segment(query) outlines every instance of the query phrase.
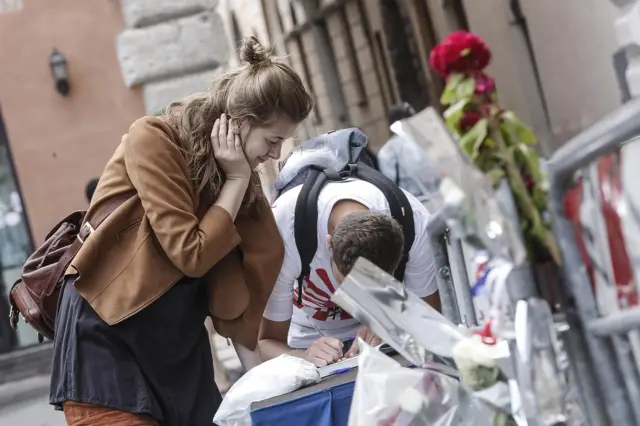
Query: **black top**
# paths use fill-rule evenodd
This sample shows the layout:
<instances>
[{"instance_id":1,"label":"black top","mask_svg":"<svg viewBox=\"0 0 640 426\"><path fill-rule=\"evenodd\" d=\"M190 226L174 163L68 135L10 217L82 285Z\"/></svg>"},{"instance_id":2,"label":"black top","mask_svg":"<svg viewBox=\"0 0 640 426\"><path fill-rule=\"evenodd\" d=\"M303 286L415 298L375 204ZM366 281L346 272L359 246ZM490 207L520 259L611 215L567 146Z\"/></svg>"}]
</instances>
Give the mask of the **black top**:
<instances>
[{"instance_id":1,"label":"black top","mask_svg":"<svg viewBox=\"0 0 640 426\"><path fill-rule=\"evenodd\" d=\"M215 384L210 344L204 322L208 314L206 293L198 280L184 278L151 305L115 326L108 326L78 293L73 284L73 278L67 278L61 297L56 320L50 403L61 409L61 403L68 400L98 405L132 413L149 415L165 426L210 426L222 398Z\"/></svg>"}]
</instances>

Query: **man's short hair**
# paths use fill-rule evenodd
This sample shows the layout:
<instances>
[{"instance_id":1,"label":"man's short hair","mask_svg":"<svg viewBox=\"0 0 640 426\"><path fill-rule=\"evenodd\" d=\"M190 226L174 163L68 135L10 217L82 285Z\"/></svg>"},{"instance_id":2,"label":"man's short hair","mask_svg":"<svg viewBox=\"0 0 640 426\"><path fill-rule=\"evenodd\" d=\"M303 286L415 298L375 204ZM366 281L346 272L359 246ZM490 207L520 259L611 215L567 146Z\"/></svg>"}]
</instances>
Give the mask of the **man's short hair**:
<instances>
[{"instance_id":1,"label":"man's short hair","mask_svg":"<svg viewBox=\"0 0 640 426\"><path fill-rule=\"evenodd\" d=\"M396 122L410 117L415 115L415 111L412 106L408 103L404 102L404 103L397 104L391 107L388 113L388 117L389 125L391 125Z\"/></svg>"},{"instance_id":2,"label":"man's short hair","mask_svg":"<svg viewBox=\"0 0 640 426\"><path fill-rule=\"evenodd\" d=\"M358 258L363 257L392 275L398 266L403 255L404 240L402 228L395 219L383 213L366 210L351 213L344 217L336 226L332 240L333 259L339 272L345 275L349 273Z\"/></svg>"}]
</instances>

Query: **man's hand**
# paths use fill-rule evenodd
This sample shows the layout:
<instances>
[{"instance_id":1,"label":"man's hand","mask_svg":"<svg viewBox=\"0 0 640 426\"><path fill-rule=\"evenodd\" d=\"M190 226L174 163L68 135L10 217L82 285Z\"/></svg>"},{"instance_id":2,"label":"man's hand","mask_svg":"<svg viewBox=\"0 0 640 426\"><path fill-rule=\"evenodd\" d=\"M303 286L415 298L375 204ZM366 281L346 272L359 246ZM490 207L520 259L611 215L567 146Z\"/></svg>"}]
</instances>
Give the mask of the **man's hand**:
<instances>
[{"instance_id":1,"label":"man's hand","mask_svg":"<svg viewBox=\"0 0 640 426\"><path fill-rule=\"evenodd\" d=\"M345 355L346 358L351 358L357 355L359 351L358 346L358 338L360 338L368 344L372 346L377 346L382 342L381 339L365 326L360 326L358 330L357 335L350 349Z\"/></svg>"},{"instance_id":2,"label":"man's hand","mask_svg":"<svg viewBox=\"0 0 640 426\"><path fill-rule=\"evenodd\" d=\"M342 349L343 345L339 339L328 337L323 337L316 340L305 352L305 358L316 365L318 367L323 367L333 363L340 359L343 353Z\"/></svg>"}]
</instances>

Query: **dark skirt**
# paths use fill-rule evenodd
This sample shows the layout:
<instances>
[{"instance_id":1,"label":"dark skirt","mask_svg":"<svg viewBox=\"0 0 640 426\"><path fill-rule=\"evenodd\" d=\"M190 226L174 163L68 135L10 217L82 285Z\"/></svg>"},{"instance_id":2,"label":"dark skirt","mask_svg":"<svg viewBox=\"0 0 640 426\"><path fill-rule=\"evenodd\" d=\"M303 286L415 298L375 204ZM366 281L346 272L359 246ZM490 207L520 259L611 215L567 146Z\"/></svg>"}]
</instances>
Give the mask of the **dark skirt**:
<instances>
[{"instance_id":1,"label":"dark skirt","mask_svg":"<svg viewBox=\"0 0 640 426\"><path fill-rule=\"evenodd\" d=\"M210 346L204 322L208 314L206 293L198 280L184 278L151 305L122 322L113 326L106 324L79 294L73 284L73 279L68 278L62 292L56 323L51 384L50 403L60 409L63 402L69 400L102 406L132 413L150 415L165 426L191 426L210 425L222 398L215 384Z\"/></svg>"}]
</instances>

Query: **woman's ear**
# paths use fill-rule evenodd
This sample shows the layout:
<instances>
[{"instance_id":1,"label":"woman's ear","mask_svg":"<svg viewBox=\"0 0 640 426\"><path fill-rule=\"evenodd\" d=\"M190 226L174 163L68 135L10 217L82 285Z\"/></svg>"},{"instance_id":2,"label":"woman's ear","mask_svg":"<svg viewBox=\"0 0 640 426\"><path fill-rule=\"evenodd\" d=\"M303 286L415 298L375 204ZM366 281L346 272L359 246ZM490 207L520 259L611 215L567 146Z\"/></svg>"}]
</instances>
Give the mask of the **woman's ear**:
<instances>
[{"instance_id":1,"label":"woman's ear","mask_svg":"<svg viewBox=\"0 0 640 426\"><path fill-rule=\"evenodd\" d=\"M240 130L243 123L243 121L241 120L233 120L232 125L232 130L234 133L239 135L240 134Z\"/></svg>"}]
</instances>

